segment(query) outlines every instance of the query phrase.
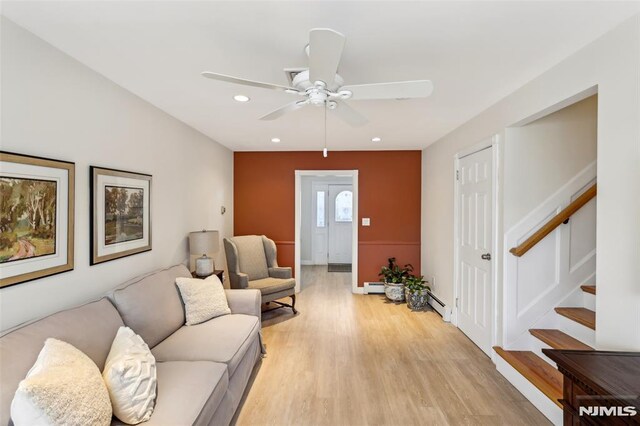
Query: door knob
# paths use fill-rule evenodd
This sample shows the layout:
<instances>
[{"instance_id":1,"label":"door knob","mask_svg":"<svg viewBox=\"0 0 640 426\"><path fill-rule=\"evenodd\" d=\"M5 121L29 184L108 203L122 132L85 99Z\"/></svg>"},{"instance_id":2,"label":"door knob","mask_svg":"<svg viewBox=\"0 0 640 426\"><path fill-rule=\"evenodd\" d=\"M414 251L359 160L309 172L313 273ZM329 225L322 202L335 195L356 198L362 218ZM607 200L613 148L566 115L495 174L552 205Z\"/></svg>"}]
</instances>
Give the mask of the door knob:
<instances>
[{"instance_id":1,"label":"door knob","mask_svg":"<svg viewBox=\"0 0 640 426\"><path fill-rule=\"evenodd\" d=\"M481 257L483 260L487 260L490 261L491 259L491 254L489 253L485 253L487 254L482 254Z\"/></svg>"}]
</instances>

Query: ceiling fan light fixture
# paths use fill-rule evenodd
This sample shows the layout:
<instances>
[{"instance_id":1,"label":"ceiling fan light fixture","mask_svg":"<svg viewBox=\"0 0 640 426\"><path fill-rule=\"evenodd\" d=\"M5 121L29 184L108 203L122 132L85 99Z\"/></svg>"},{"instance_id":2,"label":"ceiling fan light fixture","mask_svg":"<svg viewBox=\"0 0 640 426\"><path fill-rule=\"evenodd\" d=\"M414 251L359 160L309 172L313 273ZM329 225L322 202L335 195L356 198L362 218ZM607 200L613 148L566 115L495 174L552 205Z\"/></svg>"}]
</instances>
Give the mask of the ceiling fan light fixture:
<instances>
[{"instance_id":1,"label":"ceiling fan light fixture","mask_svg":"<svg viewBox=\"0 0 640 426\"><path fill-rule=\"evenodd\" d=\"M323 150L323 157L326 158L328 157L328 151L326 147Z\"/></svg>"},{"instance_id":2,"label":"ceiling fan light fixture","mask_svg":"<svg viewBox=\"0 0 640 426\"><path fill-rule=\"evenodd\" d=\"M280 140L282 139L278 138L275 137L271 139L271 142L275 143L279 143L282 141Z\"/></svg>"},{"instance_id":3,"label":"ceiling fan light fixture","mask_svg":"<svg viewBox=\"0 0 640 426\"><path fill-rule=\"evenodd\" d=\"M248 96L239 94L234 96L233 95L233 99L238 102L244 103L250 101L250 99Z\"/></svg>"},{"instance_id":4,"label":"ceiling fan light fixture","mask_svg":"<svg viewBox=\"0 0 640 426\"><path fill-rule=\"evenodd\" d=\"M380 142L381 142L382 139L379 137L374 137L370 140L375 143Z\"/></svg>"},{"instance_id":5,"label":"ceiling fan light fixture","mask_svg":"<svg viewBox=\"0 0 640 426\"><path fill-rule=\"evenodd\" d=\"M284 68L289 82L288 86L263 82L207 71L200 72L203 77L221 82L293 94L302 97L301 101L291 102L259 118L261 120L270 121L297 110L307 105L322 106L325 111L329 110L344 122L355 127L362 126L368 123L367 118L351 107L347 101L359 101L425 98L431 95L434 84L429 80L416 80L346 85L342 77L337 73L347 37L337 31L327 28L314 28L309 31L309 42L305 48L308 58L308 66L300 68ZM249 102L249 97L245 95L237 95L233 98L238 102Z\"/></svg>"}]
</instances>

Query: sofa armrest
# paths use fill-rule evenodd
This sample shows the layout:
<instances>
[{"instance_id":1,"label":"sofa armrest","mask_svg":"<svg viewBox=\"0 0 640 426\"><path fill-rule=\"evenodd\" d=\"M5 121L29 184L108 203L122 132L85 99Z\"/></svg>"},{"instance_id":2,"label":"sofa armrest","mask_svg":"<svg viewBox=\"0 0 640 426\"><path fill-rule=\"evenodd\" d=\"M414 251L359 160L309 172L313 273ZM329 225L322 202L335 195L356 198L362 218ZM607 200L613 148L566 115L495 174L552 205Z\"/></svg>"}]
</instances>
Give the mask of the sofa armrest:
<instances>
[{"instance_id":1,"label":"sofa armrest","mask_svg":"<svg viewBox=\"0 0 640 426\"><path fill-rule=\"evenodd\" d=\"M269 276L273 278L287 279L292 278L292 271L291 267L270 267L269 269L268 267Z\"/></svg>"},{"instance_id":2,"label":"sofa armrest","mask_svg":"<svg viewBox=\"0 0 640 426\"><path fill-rule=\"evenodd\" d=\"M230 309L233 314L243 314L257 316L260 320L261 316L261 292L256 289L225 289L228 304Z\"/></svg>"}]
</instances>

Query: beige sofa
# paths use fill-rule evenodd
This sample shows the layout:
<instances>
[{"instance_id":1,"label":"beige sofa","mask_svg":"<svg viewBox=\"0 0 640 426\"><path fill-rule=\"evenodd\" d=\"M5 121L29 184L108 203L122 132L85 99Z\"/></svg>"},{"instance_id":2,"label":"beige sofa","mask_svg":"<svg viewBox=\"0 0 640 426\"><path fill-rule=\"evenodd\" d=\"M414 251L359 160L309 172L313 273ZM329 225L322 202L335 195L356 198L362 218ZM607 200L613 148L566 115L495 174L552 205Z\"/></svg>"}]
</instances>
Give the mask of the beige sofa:
<instances>
[{"instance_id":1,"label":"beige sofa","mask_svg":"<svg viewBox=\"0 0 640 426\"><path fill-rule=\"evenodd\" d=\"M191 277L188 269L182 264L132 280L119 287L106 297L79 307L63 311L5 332L0 337L0 425L10 425L10 405L18 385L34 363L46 339L52 337L68 342L84 352L102 369L119 326L127 325L143 338L156 358L158 383L156 407L150 420L143 425L224 425L229 424L239 404L254 368L262 352L260 314L261 299L259 290L226 290L228 302L232 313L194 326L185 326L184 307L175 283L176 277ZM113 424L121 424L114 418Z\"/></svg>"}]
</instances>

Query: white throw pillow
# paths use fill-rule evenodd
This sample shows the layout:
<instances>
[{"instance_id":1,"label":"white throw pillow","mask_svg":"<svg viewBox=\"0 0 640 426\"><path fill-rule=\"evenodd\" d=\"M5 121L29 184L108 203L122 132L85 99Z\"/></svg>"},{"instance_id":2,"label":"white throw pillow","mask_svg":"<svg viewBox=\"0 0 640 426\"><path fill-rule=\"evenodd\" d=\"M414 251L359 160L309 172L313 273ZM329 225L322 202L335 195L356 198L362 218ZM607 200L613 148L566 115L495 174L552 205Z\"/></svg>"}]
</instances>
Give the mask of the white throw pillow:
<instances>
[{"instance_id":1,"label":"white throw pillow","mask_svg":"<svg viewBox=\"0 0 640 426\"><path fill-rule=\"evenodd\" d=\"M26 378L20 382L11 405L11 416L15 426L56 425L80 426L87 425L109 425L112 417L112 410L107 389L96 365L89 357L73 346L57 339L48 338L34 365L27 374Z\"/></svg>"},{"instance_id":2,"label":"white throw pillow","mask_svg":"<svg viewBox=\"0 0 640 426\"><path fill-rule=\"evenodd\" d=\"M130 328L124 326L119 328L108 355L103 373L103 378L108 390L114 414L121 421L130 424L137 424L149 420L154 409L156 394L157 379L156 372L156 361L148 346L139 335L135 334Z\"/></svg>"},{"instance_id":3,"label":"white throw pillow","mask_svg":"<svg viewBox=\"0 0 640 426\"><path fill-rule=\"evenodd\" d=\"M185 306L186 318L186 325L193 325L201 323L215 317L231 313L227 301L225 292L222 284L216 275L212 275L206 279L186 278L179 277L175 280L180 292Z\"/></svg>"}]
</instances>

